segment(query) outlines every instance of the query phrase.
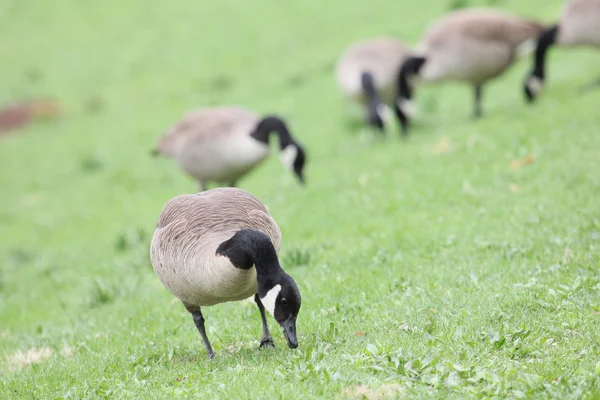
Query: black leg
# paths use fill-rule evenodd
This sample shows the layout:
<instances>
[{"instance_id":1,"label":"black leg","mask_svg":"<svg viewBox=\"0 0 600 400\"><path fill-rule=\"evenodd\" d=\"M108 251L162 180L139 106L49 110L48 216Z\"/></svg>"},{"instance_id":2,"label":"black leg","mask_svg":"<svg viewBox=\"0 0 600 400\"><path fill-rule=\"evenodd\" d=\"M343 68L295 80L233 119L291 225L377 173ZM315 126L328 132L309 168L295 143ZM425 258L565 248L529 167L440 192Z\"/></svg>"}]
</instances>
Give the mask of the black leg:
<instances>
[{"instance_id":1,"label":"black leg","mask_svg":"<svg viewBox=\"0 0 600 400\"><path fill-rule=\"evenodd\" d=\"M231 182L230 180L229 187L236 187L237 180L232 180Z\"/></svg>"},{"instance_id":2,"label":"black leg","mask_svg":"<svg viewBox=\"0 0 600 400\"><path fill-rule=\"evenodd\" d=\"M199 190L199 192L202 192L206 190L206 187L204 182L200 180L198 180Z\"/></svg>"},{"instance_id":3,"label":"black leg","mask_svg":"<svg viewBox=\"0 0 600 400\"><path fill-rule=\"evenodd\" d=\"M195 324L201 336L203 343L208 354L209 359L213 359L215 355L207 337L204 324L205 320L198 306L194 306L184 303L185 308L191 313Z\"/></svg>"},{"instance_id":4,"label":"black leg","mask_svg":"<svg viewBox=\"0 0 600 400\"><path fill-rule=\"evenodd\" d=\"M482 94L482 86L477 84L474 88L474 111L473 118L475 119L479 119L482 115L482 108L481 104Z\"/></svg>"},{"instance_id":5,"label":"black leg","mask_svg":"<svg viewBox=\"0 0 600 400\"><path fill-rule=\"evenodd\" d=\"M265 313L265 309L257 293L254 298L254 299L260 311L263 330L262 336L259 348L267 348L271 347L274 348L275 346L269 330L267 322Z\"/></svg>"}]
</instances>

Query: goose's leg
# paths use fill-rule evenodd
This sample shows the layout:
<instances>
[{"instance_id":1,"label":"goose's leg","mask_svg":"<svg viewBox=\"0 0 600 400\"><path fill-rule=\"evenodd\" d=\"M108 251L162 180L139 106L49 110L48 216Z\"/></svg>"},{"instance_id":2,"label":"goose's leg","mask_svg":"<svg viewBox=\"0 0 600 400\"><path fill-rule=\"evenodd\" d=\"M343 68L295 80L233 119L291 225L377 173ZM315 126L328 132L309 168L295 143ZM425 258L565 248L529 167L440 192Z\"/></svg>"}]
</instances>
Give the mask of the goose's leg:
<instances>
[{"instance_id":1,"label":"goose's leg","mask_svg":"<svg viewBox=\"0 0 600 400\"><path fill-rule=\"evenodd\" d=\"M208 354L209 359L213 359L215 355L207 337L204 324L205 320L198 306L194 306L184 303L185 308L191 313L194 321L194 323L198 330L201 336L203 343Z\"/></svg>"},{"instance_id":2,"label":"goose's leg","mask_svg":"<svg viewBox=\"0 0 600 400\"><path fill-rule=\"evenodd\" d=\"M206 190L206 186L204 182L202 180L198 180L199 192L202 192Z\"/></svg>"},{"instance_id":3,"label":"goose's leg","mask_svg":"<svg viewBox=\"0 0 600 400\"><path fill-rule=\"evenodd\" d=\"M229 187L236 187L237 180L232 180L231 182L230 180Z\"/></svg>"},{"instance_id":4,"label":"goose's leg","mask_svg":"<svg viewBox=\"0 0 600 400\"><path fill-rule=\"evenodd\" d=\"M265 313L265 309L257 293L254 298L254 299L260 311L263 330L261 341L259 347L262 348L275 347L274 343L269 330L267 322Z\"/></svg>"},{"instance_id":5,"label":"goose's leg","mask_svg":"<svg viewBox=\"0 0 600 400\"><path fill-rule=\"evenodd\" d=\"M473 118L475 119L479 119L482 115L482 108L481 104L482 98L482 86L480 85L475 85L474 88L474 109Z\"/></svg>"}]
</instances>

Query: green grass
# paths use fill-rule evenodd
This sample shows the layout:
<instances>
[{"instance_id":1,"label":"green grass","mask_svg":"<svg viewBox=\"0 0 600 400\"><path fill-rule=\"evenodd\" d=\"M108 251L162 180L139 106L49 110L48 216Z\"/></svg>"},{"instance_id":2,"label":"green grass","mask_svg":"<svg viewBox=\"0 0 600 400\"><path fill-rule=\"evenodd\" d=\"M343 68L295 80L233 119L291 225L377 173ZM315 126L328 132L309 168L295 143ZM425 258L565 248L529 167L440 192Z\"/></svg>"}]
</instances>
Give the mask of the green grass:
<instances>
[{"instance_id":1,"label":"green grass","mask_svg":"<svg viewBox=\"0 0 600 400\"><path fill-rule=\"evenodd\" d=\"M600 54L585 50L554 50L550 57L550 84L536 106L524 106L520 85L530 62L522 62L485 89L485 120L471 122L471 89L451 84L418 90L419 112L410 140L401 142L395 127L383 141L347 129L348 106L335 86L330 67L346 44L365 37L396 33L413 44L433 18L469 2L445 0L399 1L176 1L84 2L19 0L0 4L0 102L45 95L57 96L67 111L61 120L37 124L0 142L0 399L13 398L273 398L290 399L364 397L466 398L470 397L593 398L600 397L600 224L599 91L578 96L576 88L597 76ZM218 357L209 362L190 316L159 283L148 261L149 243L158 214L169 197L194 191L197 185L167 160L152 159L148 154L159 134L190 108L224 103L245 105L260 112L282 114L309 152L306 189L299 187L274 156L240 184L266 203L283 231L282 265L296 280L304 297L298 325L300 348L291 351L271 318L277 350L259 351L260 317L253 303L229 303L206 309L207 330ZM550 22L558 16L563 0L470 1L492 5ZM15 365L15 353L47 348L53 354L30 366ZM513 169L510 162L534 154L534 163ZM104 105L93 114L86 105L93 100Z\"/></svg>"}]
</instances>

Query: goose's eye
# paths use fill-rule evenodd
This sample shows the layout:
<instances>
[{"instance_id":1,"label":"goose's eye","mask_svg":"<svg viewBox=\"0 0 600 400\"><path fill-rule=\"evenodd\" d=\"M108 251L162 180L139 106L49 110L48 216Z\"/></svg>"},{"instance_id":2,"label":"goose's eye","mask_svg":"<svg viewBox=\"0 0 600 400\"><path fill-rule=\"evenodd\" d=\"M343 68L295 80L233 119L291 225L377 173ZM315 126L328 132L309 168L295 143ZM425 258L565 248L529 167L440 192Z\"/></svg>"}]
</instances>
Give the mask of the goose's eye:
<instances>
[{"instance_id":1,"label":"goose's eye","mask_svg":"<svg viewBox=\"0 0 600 400\"><path fill-rule=\"evenodd\" d=\"M282 298L280 302L281 304L281 305L285 306L289 303L288 302L286 298Z\"/></svg>"}]
</instances>

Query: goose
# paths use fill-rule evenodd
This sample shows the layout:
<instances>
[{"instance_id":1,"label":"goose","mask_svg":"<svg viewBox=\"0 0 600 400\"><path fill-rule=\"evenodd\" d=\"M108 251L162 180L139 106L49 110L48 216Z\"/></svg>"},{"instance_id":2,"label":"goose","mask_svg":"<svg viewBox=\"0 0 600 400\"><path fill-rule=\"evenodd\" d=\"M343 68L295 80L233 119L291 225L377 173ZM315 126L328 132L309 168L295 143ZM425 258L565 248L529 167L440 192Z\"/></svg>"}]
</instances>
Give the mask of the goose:
<instances>
[{"instance_id":1,"label":"goose","mask_svg":"<svg viewBox=\"0 0 600 400\"><path fill-rule=\"evenodd\" d=\"M304 149L291 135L284 120L272 114L261 119L257 114L242 107L229 106L203 108L187 113L182 119L163 134L153 152L155 156L162 155L172 159L186 172L197 180L201 191L205 190L207 182L227 183L233 187L237 181L261 163L269 154L269 141L272 131L278 135L281 152L280 157L283 164L297 176L302 185L304 181L304 168L306 157Z\"/></svg>"},{"instance_id":2,"label":"goose","mask_svg":"<svg viewBox=\"0 0 600 400\"><path fill-rule=\"evenodd\" d=\"M567 0L558 22L544 31L539 37L534 55L534 65L533 69L526 78L524 88L526 98L529 102L533 102L541 91L546 79L545 69L546 55L549 48L553 45L558 45L567 47L584 46L589 46L600 48L600 0Z\"/></svg>"},{"instance_id":3,"label":"goose","mask_svg":"<svg viewBox=\"0 0 600 400\"><path fill-rule=\"evenodd\" d=\"M483 85L488 81L500 75L513 63L517 56L530 47L532 42L542 30L543 26L537 22L492 9L480 8L472 8L452 12L436 22L428 31L415 52L417 55L408 58L403 64L398 74L395 111L405 136L408 131L409 119L414 112L412 101L413 93L411 78L424 82L434 82L451 80L469 83L474 87L474 119L482 116L481 102Z\"/></svg>"},{"instance_id":4,"label":"goose","mask_svg":"<svg viewBox=\"0 0 600 400\"><path fill-rule=\"evenodd\" d=\"M267 324L265 309L270 313L282 328L289 347L294 349L299 345L296 333L296 321L301 304L301 296L294 279L282 269L278 260L278 254L281 244L281 233L277 224L260 201L242 188L216 188L195 194L185 194L170 199L162 210L151 242L150 255L151 263L159 279L166 288L182 302L185 308L191 315L210 359L215 356L205 330L205 320L200 308L226 302L243 300L253 295L260 312L263 331L259 348L275 347Z\"/></svg>"},{"instance_id":5,"label":"goose","mask_svg":"<svg viewBox=\"0 0 600 400\"><path fill-rule=\"evenodd\" d=\"M346 97L362 105L365 109L365 120L367 124L378 129L383 133L385 129L385 121L389 119L390 112L384 103L391 104L393 100L393 90L396 74L404 59L410 54L411 50L405 43L398 39L389 37L381 37L379 38L366 39L356 42L345 49L335 65L335 76L339 86Z\"/></svg>"}]
</instances>

